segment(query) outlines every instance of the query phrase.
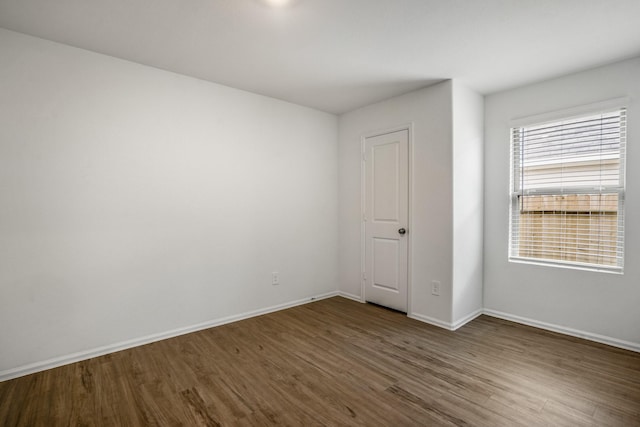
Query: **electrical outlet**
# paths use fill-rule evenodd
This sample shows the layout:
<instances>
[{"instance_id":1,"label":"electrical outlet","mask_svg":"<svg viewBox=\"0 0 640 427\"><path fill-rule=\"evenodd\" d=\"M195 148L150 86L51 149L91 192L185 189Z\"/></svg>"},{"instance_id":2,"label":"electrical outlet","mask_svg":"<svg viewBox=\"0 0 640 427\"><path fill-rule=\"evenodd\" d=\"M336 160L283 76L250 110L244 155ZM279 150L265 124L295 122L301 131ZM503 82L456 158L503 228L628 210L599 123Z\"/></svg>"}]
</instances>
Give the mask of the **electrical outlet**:
<instances>
[{"instance_id":1,"label":"electrical outlet","mask_svg":"<svg viewBox=\"0 0 640 427\"><path fill-rule=\"evenodd\" d=\"M436 280L432 281L432 291L431 293L436 296L438 296L440 295L440 291L441 283L438 281L434 281Z\"/></svg>"},{"instance_id":2,"label":"electrical outlet","mask_svg":"<svg viewBox=\"0 0 640 427\"><path fill-rule=\"evenodd\" d=\"M272 272L272 285L278 285L280 284L279 279L279 273L277 272Z\"/></svg>"}]
</instances>

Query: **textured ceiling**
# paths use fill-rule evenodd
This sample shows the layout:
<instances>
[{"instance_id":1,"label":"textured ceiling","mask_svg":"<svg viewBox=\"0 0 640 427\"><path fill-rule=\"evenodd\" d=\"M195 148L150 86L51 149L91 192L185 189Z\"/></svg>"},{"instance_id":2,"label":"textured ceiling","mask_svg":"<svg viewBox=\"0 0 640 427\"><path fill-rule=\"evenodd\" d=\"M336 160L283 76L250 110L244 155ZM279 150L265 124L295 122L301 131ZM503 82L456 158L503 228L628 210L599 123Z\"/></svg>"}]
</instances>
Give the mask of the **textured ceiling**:
<instances>
[{"instance_id":1,"label":"textured ceiling","mask_svg":"<svg viewBox=\"0 0 640 427\"><path fill-rule=\"evenodd\" d=\"M334 113L340 113L449 78L456 78L484 94L640 55L640 0L297 0L293 7L273 9L256 0L0 0L0 27L234 87Z\"/></svg>"}]
</instances>

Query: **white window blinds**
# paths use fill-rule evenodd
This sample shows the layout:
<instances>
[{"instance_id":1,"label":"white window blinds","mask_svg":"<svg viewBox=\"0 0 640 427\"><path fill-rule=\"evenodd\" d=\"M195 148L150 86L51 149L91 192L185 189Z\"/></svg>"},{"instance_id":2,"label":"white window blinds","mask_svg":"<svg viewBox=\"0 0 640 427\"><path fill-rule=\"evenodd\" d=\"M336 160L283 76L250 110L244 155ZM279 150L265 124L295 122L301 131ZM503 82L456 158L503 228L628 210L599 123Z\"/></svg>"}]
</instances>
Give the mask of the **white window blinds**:
<instances>
[{"instance_id":1,"label":"white window blinds","mask_svg":"<svg viewBox=\"0 0 640 427\"><path fill-rule=\"evenodd\" d=\"M626 130L626 109L620 109L554 122L512 128L511 216L510 221L510 259L565 265L571 265L602 270L622 271L624 244L624 177Z\"/></svg>"}]
</instances>

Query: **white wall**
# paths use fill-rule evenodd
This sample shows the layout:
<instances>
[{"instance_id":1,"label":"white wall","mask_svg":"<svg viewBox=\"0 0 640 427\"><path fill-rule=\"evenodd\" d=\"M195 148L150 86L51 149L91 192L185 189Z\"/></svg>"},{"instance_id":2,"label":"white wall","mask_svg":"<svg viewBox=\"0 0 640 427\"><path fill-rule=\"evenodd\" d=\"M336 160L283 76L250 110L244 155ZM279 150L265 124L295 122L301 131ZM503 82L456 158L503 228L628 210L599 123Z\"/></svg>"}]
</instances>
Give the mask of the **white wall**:
<instances>
[{"instance_id":1,"label":"white wall","mask_svg":"<svg viewBox=\"0 0 640 427\"><path fill-rule=\"evenodd\" d=\"M245 312L323 294L337 289L337 118L326 113L0 29L0 326L0 373L24 365ZM279 270L281 286L271 286L271 271Z\"/></svg>"},{"instance_id":2,"label":"white wall","mask_svg":"<svg viewBox=\"0 0 640 427\"><path fill-rule=\"evenodd\" d=\"M485 105L485 177L484 304L486 309L539 322L583 332L591 337L618 340L631 347L640 348L640 232L640 109L637 101L640 97L640 58L631 60L488 96ZM624 96L631 97L628 114L625 268L621 275L512 263L508 263L509 159L509 123L511 119L539 114Z\"/></svg>"},{"instance_id":3,"label":"white wall","mask_svg":"<svg viewBox=\"0 0 640 427\"><path fill-rule=\"evenodd\" d=\"M436 323L449 324L451 320L452 246L452 131L451 82L447 81L424 89L378 103L341 115L339 121L339 282L341 292L361 298L361 138L363 134L378 130L382 131L413 122L413 162L410 166L413 186L411 195L412 201L410 232L411 240L410 278L411 282L410 314L422 316ZM431 296L431 280L438 280L442 282L441 296Z\"/></svg>"},{"instance_id":4,"label":"white wall","mask_svg":"<svg viewBox=\"0 0 640 427\"><path fill-rule=\"evenodd\" d=\"M484 98L480 95L454 80L453 85L453 156L452 160L453 182L453 258L452 321L454 326L459 324L480 313L483 307L483 154Z\"/></svg>"}]
</instances>

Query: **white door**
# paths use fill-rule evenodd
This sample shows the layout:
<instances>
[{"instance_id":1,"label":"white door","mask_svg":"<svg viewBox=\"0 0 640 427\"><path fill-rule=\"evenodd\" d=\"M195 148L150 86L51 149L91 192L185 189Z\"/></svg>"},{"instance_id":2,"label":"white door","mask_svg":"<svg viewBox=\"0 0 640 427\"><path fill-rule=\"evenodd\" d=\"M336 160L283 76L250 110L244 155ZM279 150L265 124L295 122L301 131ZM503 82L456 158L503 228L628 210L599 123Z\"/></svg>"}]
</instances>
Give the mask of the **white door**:
<instances>
[{"instance_id":1,"label":"white door","mask_svg":"<svg viewBox=\"0 0 640 427\"><path fill-rule=\"evenodd\" d=\"M365 300L407 313L408 299L408 211L408 165L409 161L408 146L408 129L387 134L366 138L364 146L365 178L365 206L363 218L365 233L365 269L364 276Z\"/></svg>"}]
</instances>

